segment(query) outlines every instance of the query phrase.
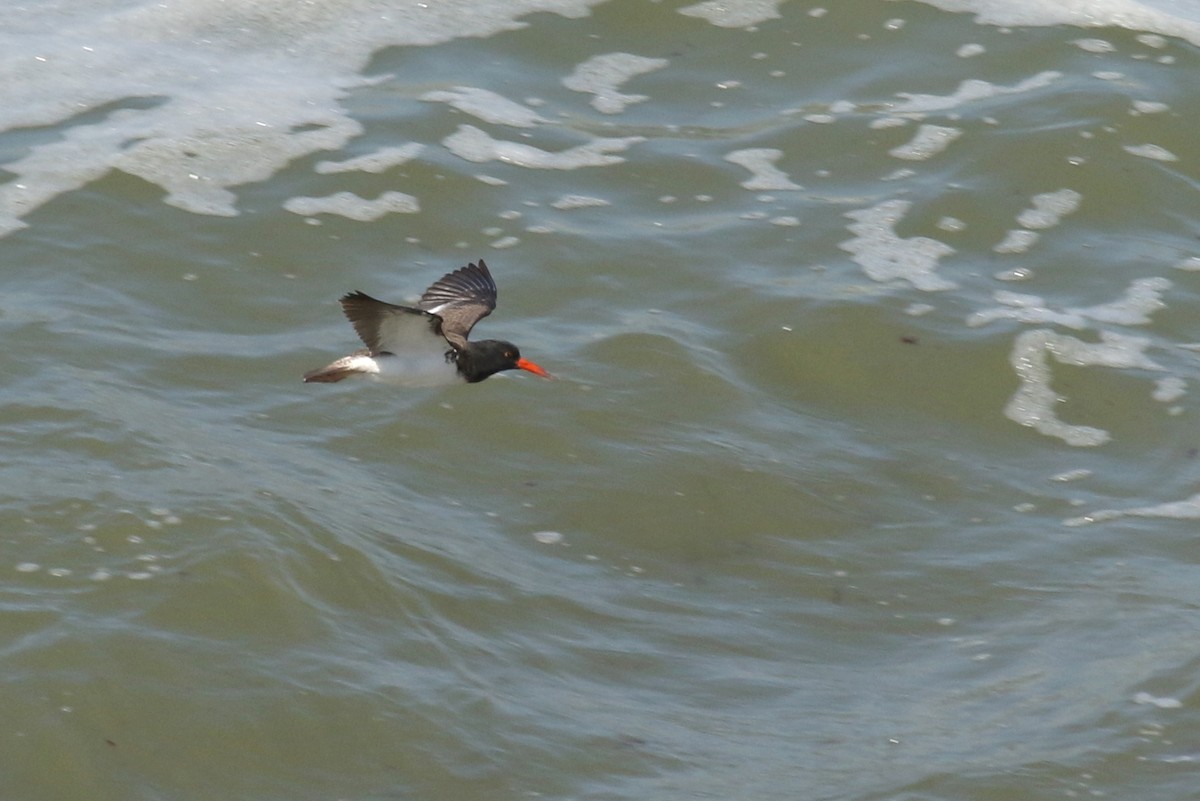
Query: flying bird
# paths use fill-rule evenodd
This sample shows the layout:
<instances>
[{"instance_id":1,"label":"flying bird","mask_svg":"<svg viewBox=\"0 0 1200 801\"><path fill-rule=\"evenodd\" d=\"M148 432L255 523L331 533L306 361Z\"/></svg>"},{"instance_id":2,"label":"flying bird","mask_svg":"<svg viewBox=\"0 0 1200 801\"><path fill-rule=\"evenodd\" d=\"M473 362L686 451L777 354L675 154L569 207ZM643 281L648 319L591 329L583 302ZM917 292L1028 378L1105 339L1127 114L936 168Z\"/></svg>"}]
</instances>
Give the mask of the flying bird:
<instances>
[{"instance_id":1,"label":"flying bird","mask_svg":"<svg viewBox=\"0 0 1200 801\"><path fill-rule=\"evenodd\" d=\"M477 383L498 372L517 368L545 378L551 377L542 367L522 357L518 348L509 342L497 340L468 341L468 336L476 323L495 309L498 289L483 259L444 275L427 289L414 308L383 302L357 290L339 298L343 311L366 347L327 365L304 374L305 383L331 383L362 375L405 386L435 386L460 382Z\"/></svg>"}]
</instances>

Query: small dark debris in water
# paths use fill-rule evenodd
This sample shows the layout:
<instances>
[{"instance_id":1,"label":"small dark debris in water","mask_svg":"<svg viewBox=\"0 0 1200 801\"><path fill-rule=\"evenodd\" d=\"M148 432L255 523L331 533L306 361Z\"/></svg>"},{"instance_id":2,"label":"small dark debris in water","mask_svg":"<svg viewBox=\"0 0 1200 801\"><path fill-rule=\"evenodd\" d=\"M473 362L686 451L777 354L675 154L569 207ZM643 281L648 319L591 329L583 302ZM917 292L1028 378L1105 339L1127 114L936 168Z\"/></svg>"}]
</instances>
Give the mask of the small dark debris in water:
<instances>
[{"instance_id":1,"label":"small dark debris in water","mask_svg":"<svg viewBox=\"0 0 1200 801\"><path fill-rule=\"evenodd\" d=\"M840 586L834 586L831 591L830 597L830 601L835 604L839 605L843 603L843 594Z\"/></svg>"},{"instance_id":2,"label":"small dark debris in water","mask_svg":"<svg viewBox=\"0 0 1200 801\"><path fill-rule=\"evenodd\" d=\"M1185 452L1185 455L1189 458L1195 458L1200 451L1198 448L1193 446L1188 448Z\"/></svg>"},{"instance_id":3,"label":"small dark debris in water","mask_svg":"<svg viewBox=\"0 0 1200 801\"><path fill-rule=\"evenodd\" d=\"M647 741L644 738L628 734L619 734L617 739L620 744L624 746L645 746Z\"/></svg>"},{"instance_id":4,"label":"small dark debris in water","mask_svg":"<svg viewBox=\"0 0 1200 801\"><path fill-rule=\"evenodd\" d=\"M118 745L113 740L109 739L105 739L105 743L109 746L114 748Z\"/></svg>"},{"instance_id":5,"label":"small dark debris in water","mask_svg":"<svg viewBox=\"0 0 1200 801\"><path fill-rule=\"evenodd\" d=\"M919 343L918 338L912 335L904 335L900 337L900 341L905 344L915 345Z\"/></svg>"}]
</instances>

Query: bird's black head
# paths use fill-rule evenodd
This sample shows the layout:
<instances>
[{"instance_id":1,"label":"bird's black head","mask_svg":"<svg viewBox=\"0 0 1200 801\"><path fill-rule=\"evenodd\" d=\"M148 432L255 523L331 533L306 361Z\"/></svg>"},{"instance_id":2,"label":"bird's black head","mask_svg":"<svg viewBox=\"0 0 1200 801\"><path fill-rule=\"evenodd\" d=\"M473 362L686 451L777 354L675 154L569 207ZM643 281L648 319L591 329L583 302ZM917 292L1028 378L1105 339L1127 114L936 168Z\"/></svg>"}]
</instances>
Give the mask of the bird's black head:
<instances>
[{"instance_id":1,"label":"bird's black head","mask_svg":"<svg viewBox=\"0 0 1200 801\"><path fill-rule=\"evenodd\" d=\"M510 342L495 340L483 340L476 342L470 342L465 350L459 351L456 360L459 373L470 383L479 382L498 372L513 369L522 369L546 378L551 377L544 369L532 362L522 358L519 349Z\"/></svg>"}]
</instances>

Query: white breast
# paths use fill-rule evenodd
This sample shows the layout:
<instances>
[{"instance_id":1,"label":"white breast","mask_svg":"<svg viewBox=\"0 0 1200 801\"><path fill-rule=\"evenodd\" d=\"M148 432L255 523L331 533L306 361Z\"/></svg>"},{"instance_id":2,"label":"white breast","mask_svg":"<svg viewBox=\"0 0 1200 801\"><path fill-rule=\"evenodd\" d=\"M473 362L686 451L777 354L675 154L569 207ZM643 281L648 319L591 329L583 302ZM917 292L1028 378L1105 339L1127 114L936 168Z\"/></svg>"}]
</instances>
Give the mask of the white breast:
<instances>
[{"instance_id":1,"label":"white breast","mask_svg":"<svg viewBox=\"0 0 1200 801\"><path fill-rule=\"evenodd\" d=\"M412 387L428 387L452 384L463 380L457 371L455 363L445 359L445 349L440 349L434 353L407 353L393 355L387 354L374 357L359 357L372 363L372 367L368 372L379 381L390 384Z\"/></svg>"}]
</instances>

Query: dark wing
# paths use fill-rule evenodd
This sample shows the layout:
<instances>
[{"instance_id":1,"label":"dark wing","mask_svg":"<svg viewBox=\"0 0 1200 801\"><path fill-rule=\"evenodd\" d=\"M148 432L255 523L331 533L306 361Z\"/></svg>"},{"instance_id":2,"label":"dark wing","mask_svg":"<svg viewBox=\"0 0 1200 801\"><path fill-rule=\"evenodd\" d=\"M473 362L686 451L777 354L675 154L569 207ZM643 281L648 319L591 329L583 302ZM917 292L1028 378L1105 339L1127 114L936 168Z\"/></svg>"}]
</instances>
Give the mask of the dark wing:
<instances>
[{"instance_id":1,"label":"dark wing","mask_svg":"<svg viewBox=\"0 0 1200 801\"><path fill-rule=\"evenodd\" d=\"M468 335L475 324L495 308L497 296L497 287L484 261L480 259L478 264L471 263L444 276L427 289L417 304L421 309L442 319L442 333L451 344L460 349L465 348Z\"/></svg>"},{"instance_id":2,"label":"dark wing","mask_svg":"<svg viewBox=\"0 0 1200 801\"><path fill-rule=\"evenodd\" d=\"M383 352L402 353L426 346L432 337L442 337L442 318L422 310L391 304L371 297L361 292L352 292L339 299L345 315L373 356Z\"/></svg>"}]
</instances>

